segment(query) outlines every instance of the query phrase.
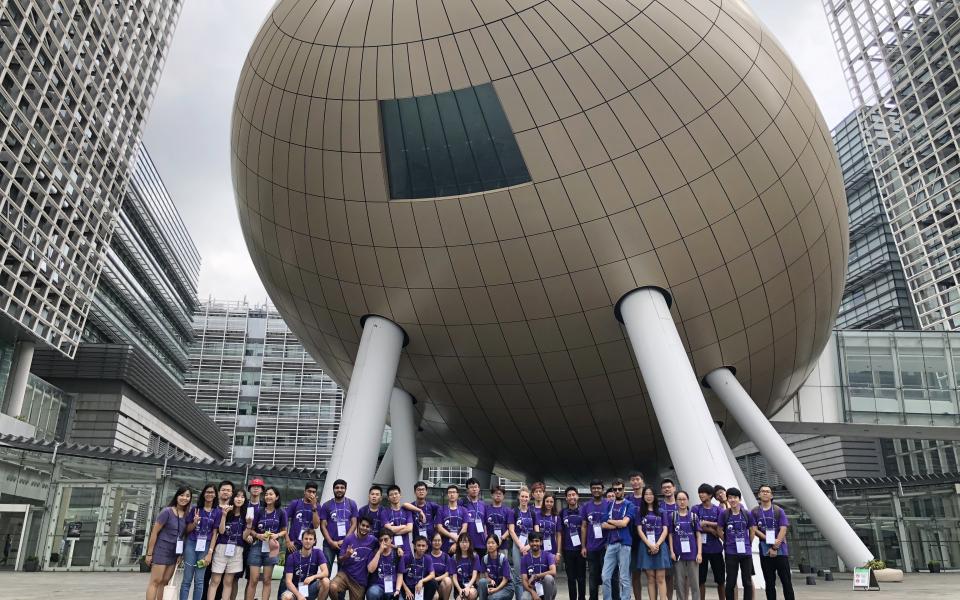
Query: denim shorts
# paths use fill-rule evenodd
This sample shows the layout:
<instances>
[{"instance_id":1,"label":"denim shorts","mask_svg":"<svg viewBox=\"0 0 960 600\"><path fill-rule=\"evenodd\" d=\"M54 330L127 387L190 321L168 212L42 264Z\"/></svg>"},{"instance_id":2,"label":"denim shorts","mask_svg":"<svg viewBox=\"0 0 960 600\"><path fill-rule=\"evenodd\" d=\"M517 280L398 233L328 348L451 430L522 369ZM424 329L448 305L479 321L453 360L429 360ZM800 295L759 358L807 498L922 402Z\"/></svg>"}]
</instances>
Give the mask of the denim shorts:
<instances>
[{"instance_id":1,"label":"denim shorts","mask_svg":"<svg viewBox=\"0 0 960 600\"><path fill-rule=\"evenodd\" d=\"M279 555L277 556L271 557L269 552L261 552L259 542L252 546L249 552L247 562L248 566L265 567L278 565L279 561Z\"/></svg>"}]
</instances>

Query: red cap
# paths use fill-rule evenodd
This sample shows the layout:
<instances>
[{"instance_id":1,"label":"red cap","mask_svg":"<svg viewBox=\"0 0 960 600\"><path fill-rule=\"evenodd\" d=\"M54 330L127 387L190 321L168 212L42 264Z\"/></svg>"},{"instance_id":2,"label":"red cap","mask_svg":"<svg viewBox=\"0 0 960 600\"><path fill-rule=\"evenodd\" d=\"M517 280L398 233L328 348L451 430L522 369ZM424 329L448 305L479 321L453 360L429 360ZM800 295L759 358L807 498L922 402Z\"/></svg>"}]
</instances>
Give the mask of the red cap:
<instances>
[{"instance_id":1,"label":"red cap","mask_svg":"<svg viewBox=\"0 0 960 600\"><path fill-rule=\"evenodd\" d=\"M250 480L248 484L248 489L254 486L258 486L263 487L265 486L263 479L255 477Z\"/></svg>"}]
</instances>

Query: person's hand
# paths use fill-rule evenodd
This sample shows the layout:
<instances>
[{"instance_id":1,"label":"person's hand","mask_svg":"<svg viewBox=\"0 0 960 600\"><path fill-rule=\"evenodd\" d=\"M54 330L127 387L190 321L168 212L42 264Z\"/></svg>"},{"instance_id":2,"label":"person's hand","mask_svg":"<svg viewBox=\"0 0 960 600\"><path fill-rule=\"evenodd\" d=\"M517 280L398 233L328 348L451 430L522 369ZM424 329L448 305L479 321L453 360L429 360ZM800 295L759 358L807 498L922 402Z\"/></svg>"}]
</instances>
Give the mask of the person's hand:
<instances>
[{"instance_id":1,"label":"person's hand","mask_svg":"<svg viewBox=\"0 0 960 600\"><path fill-rule=\"evenodd\" d=\"M195 526L198 526L200 522L200 511L196 509L194 516L193 522Z\"/></svg>"},{"instance_id":2,"label":"person's hand","mask_svg":"<svg viewBox=\"0 0 960 600\"><path fill-rule=\"evenodd\" d=\"M448 550L448 555L449 553L452 557L454 555L456 550L456 546L452 544Z\"/></svg>"},{"instance_id":3,"label":"person's hand","mask_svg":"<svg viewBox=\"0 0 960 600\"><path fill-rule=\"evenodd\" d=\"M767 553L769 557L776 557L777 555L777 549L774 547L770 547Z\"/></svg>"},{"instance_id":4,"label":"person's hand","mask_svg":"<svg viewBox=\"0 0 960 600\"><path fill-rule=\"evenodd\" d=\"M345 556L348 558L352 557L354 553L353 547L348 545L345 551Z\"/></svg>"},{"instance_id":5,"label":"person's hand","mask_svg":"<svg viewBox=\"0 0 960 600\"><path fill-rule=\"evenodd\" d=\"M530 547L529 545L524 545L521 549L521 552L524 556L529 553Z\"/></svg>"},{"instance_id":6,"label":"person's hand","mask_svg":"<svg viewBox=\"0 0 960 600\"><path fill-rule=\"evenodd\" d=\"M147 566L151 566L152 568L152 554L148 554L144 556L144 561Z\"/></svg>"},{"instance_id":7,"label":"person's hand","mask_svg":"<svg viewBox=\"0 0 960 600\"><path fill-rule=\"evenodd\" d=\"M288 552L289 553L295 552L296 548L294 544L288 539L285 545Z\"/></svg>"},{"instance_id":8,"label":"person's hand","mask_svg":"<svg viewBox=\"0 0 960 600\"><path fill-rule=\"evenodd\" d=\"M404 592L404 596L406 599L407 600L412 600L413 598L413 593L408 590Z\"/></svg>"},{"instance_id":9,"label":"person's hand","mask_svg":"<svg viewBox=\"0 0 960 600\"><path fill-rule=\"evenodd\" d=\"M423 582L419 580L414 589L415 589L416 592L418 592L422 591L423 587Z\"/></svg>"},{"instance_id":10,"label":"person's hand","mask_svg":"<svg viewBox=\"0 0 960 600\"><path fill-rule=\"evenodd\" d=\"M297 591L296 594L297 600L308 600L308 599Z\"/></svg>"},{"instance_id":11,"label":"person's hand","mask_svg":"<svg viewBox=\"0 0 960 600\"><path fill-rule=\"evenodd\" d=\"M702 562L702 554L698 552L696 559L697 564L701 564Z\"/></svg>"},{"instance_id":12,"label":"person's hand","mask_svg":"<svg viewBox=\"0 0 960 600\"><path fill-rule=\"evenodd\" d=\"M671 559L673 562L677 562L677 556L671 548Z\"/></svg>"},{"instance_id":13,"label":"person's hand","mask_svg":"<svg viewBox=\"0 0 960 600\"><path fill-rule=\"evenodd\" d=\"M650 548L650 555L655 555L659 553L660 547L659 545L655 545Z\"/></svg>"},{"instance_id":14,"label":"person's hand","mask_svg":"<svg viewBox=\"0 0 960 600\"><path fill-rule=\"evenodd\" d=\"M398 557L401 558L404 556L404 551L402 547L397 547L396 549Z\"/></svg>"},{"instance_id":15,"label":"person's hand","mask_svg":"<svg viewBox=\"0 0 960 600\"><path fill-rule=\"evenodd\" d=\"M581 550L581 555L584 559L585 558L587 557L587 551L585 545Z\"/></svg>"},{"instance_id":16,"label":"person's hand","mask_svg":"<svg viewBox=\"0 0 960 600\"><path fill-rule=\"evenodd\" d=\"M380 554L384 554L388 553L389 549L390 549L391 545L389 541L382 541L380 545Z\"/></svg>"},{"instance_id":17,"label":"person's hand","mask_svg":"<svg viewBox=\"0 0 960 600\"><path fill-rule=\"evenodd\" d=\"M493 595L495 592L495 586L491 585L488 585L487 592L488 590L488 596Z\"/></svg>"},{"instance_id":18,"label":"person's hand","mask_svg":"<svg viewBox=\"0 0 960 600\"><path fill-rule=\"evenodd\" d=\"M334 541L329 544L334 550L339 551L342 545L342 540L340 541Z\"/></svg>"},{"instance_id":19,"label":"person's hand","mask_svg":"<svg viewBox=\"0 0 960 600\"><path fill-rule=\"evenodd\" d=\"M531 597L531 600L540 600L540 596L537 594L535 590L533 590L529 592L529 593Z\"/></svg>"},{"instance_id":20,"label":"person's hand","mask_svg":"<svg viewBox=\"0 0 960 600\"><path fill-rule=\"evenodd\" d=\"M213 555L212 550L205 555L204 560L204 561L206 565L210 565L212 562L212 557Z\"/></svg>"}]
</instances>

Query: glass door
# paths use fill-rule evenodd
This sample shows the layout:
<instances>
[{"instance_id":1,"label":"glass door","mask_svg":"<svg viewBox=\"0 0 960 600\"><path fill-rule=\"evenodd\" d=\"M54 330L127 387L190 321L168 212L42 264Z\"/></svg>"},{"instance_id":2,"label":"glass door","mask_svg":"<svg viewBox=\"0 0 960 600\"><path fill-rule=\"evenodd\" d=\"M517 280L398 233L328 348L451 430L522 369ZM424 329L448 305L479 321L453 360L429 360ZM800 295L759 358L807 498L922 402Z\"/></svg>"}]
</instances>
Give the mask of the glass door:
<instances>
[{"instance_id":1,"label":"glass door","mask_svg":"<svg viewBox=\"0 0 960 600\"><path fill-rule=\"evenodd\" d=\"M150 517L151 505L153 498L153 487L121 485L108 485L101 537L101 551L98 558L97 567L102 570L133 568L138 568L138 558L143 555L152 524Z\"/></svg>"},{"instance_id":2,"label":"glass door","mask_svg":"<svg viewBox=\"0 0 960 600\"><path fill-rule=\"evenodd\" d=\"M88 570L93 567L102 504L104 496L104 486L66 485L59 488L56 514L51 524L52 544L48 569L73 569Z\"/></svg>"}]
</instances>

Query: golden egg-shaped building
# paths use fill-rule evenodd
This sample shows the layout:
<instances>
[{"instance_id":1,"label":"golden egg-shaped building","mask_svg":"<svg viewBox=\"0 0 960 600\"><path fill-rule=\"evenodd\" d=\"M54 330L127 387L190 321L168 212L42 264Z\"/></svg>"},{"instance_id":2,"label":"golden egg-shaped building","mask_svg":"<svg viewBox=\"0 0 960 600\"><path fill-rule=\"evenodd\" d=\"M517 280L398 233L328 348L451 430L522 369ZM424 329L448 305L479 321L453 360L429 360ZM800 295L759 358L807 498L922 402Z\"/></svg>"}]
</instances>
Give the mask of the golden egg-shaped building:
<instances>
[{"instance_id":1,"label":"golden egg-shaped building","mask_svg":"<svg viewBox=\"0 0 960 600\"><path fill-rule=\"evenodd\" d=\"M488 464L503 473L527 473L562 482L670 463L624 328L613 313L618 300L636 287L655 286L670 292L672 315L697 376L728 365L764 413L770 414L803 383L824 346L840 301L848 249L846 206L841 176L828 128L802 77L776 40L740 0L280 0L267 18L248 55L236 92L231 141L234 183L242 228L257 271L290 327L342 385L349 383L365 315L380 315L400 325L410 340L400 358L396 383L417 399L420 454L438 453L466 464ZM714 417L725 421L724 409L710 400Z\"/></svg>"}]
</instances>

